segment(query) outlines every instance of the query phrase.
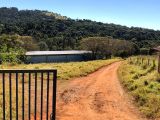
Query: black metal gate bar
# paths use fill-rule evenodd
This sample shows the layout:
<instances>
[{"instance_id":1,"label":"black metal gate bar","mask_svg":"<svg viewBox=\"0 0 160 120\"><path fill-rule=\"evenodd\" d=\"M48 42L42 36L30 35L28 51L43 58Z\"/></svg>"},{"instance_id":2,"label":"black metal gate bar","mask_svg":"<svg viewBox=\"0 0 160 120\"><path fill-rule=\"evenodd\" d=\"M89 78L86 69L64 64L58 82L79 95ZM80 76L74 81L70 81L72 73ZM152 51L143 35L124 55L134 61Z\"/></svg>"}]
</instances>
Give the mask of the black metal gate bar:
<instances>
[{"instance_id":1,"label":"black metal gate bar","mask_svg":"<svg viewBox=\"0 0 160 120\"><path fill-rule=\"evenodd\" d=\"M41 119L42 120L43 112L43 73L41 73L41 117L40 115Z\"/></svg>"},{"instance_id":2,"label":"black metal gate bar","mask_svg":"<svg viewBox=\"0 0 160 120\"><path fill-rule=\"evenodd\" d=\"M22 120L24 120L24 106L25 108L24 103L24 73L22 73Z\"/></svg>"},{"instance_id":3,"label":"black metal gate bar","mask_svg":"<svg viewBox=\"0 0 160 120\"><path fill-rule=\"evenodd\" d=\"M10 120L12 120L12 82L11 77L12 79L12 73L9 73L9 96L11 97L9 97L10 111Z\"/></svg>"},{"instance_id":4,"label":"black metal gate bar","mask_svg":"<svg viewBox=\"0 0 160 120\"><path fill-rule=\"evenodd\" d=\"M5 120L5 73L2 73L2 78L3 84L2 82L3 88L3 120Z\"/></svg>"},{"instance_id":5,"label":"black metal gate bar","mask_svg":"<svg viewBox=\"0 0 160 120\"><path fill-rule=\"evenodd\" d=\"M18 73L16 73L16 120L18 120Z\"/></svg>"},{"instance_id":6,"label":"black metal gate bar","mask_svg":"<svg viewBox=\"0 0 160 120\"><path fill-rule=\"evenodd\" d=\"M46 111L46 120L48 120L48 111L49 99L49 73L47 73L47 99L46 108L47 106Z\"/></svg>"},{"instance_id":7,"label":"black metal gate bar","mask_svg":"<svg viewBox=\"0 0 160 120\"><path fill-rule=\"evenodd\" d=\"M31 92L30 94L31 90L31 73L29 73L29 77L28 84L29 85L28 88L28 99L29 97L28 106L28 119L30 120L31 118L31 114L30 116L31 110Z\"/></svg>"},{"instance_id":8,"label":"black metal gate bar","mask_svg":"<svg viewBox=\"0 0 160 120\"><path fill-rule=\"evenodd\" d=\"M31 74L33 74L35 75L34 80L35 78L35 85L34 89L35 93L34 102L34 119L36 120L37 118L37 83L38 79L37 76L39 72L41 76L40 82L41 86L40 98L41 98L40 104L40 119L42 120L43 118L43 92L44 94L43 88L44 78L43 73L47 73L47 93L46 110L46 119L48 120L49 112L49 94L50 90L49 87L50 76L53 75L52 98L52 113L50 119L51 120L55 120L56 118L56 96L57 78L57 70L0 70L0 74L2 75L2 82L3 88L2 86L3 92L3 120L6 120L6 114L5 116L6 106L6 90L5 86L7 85L5 81L7 75L9 79L9 105L10 117L9 115L10 120L14 119L13 118L12 113L12 92L12 75L16 74L15 75L16 89L16 120L20 119L19 118L19 105L18 101L19 95L18 89L19 91L19 74L21 74L22 86L21 85L22 89L22 120L26 119L25 118L25 115L24 117L26 111L25 110L25 106L24 102L25 100L24 96L25 88L24 83L25 85L25 76L27 72L28 74L28 111L28 119L30 120L31 118L31 78L32 78Z\"/></svg>"},{"instance_id":9,"label":"black metal gate bar","mask_svg":"<svg viewBox=\"0 0 160 120\"><path fill-rule=\"evenodd\" d=\"M53 77L54 75L53 80L53 90L52 95L53 93L52 97L52 120L56 120L56 94L53 94L58 92L56 91L57 89L57 79L56 81L57 77L57 71L56 71L54 72L53 73Z\"/></svg>"},{"instance_id":10,"label":"black metal gate bar","mask_svg":"<svg viewBox=\"0 0 160 120\"><path fill-rule=\"evenodd\" d=\"M37 116L37 72L35 72L35 96L34 109L34 115L35 113L34 118L36 120Z\"/></svg>"}]
</instances>

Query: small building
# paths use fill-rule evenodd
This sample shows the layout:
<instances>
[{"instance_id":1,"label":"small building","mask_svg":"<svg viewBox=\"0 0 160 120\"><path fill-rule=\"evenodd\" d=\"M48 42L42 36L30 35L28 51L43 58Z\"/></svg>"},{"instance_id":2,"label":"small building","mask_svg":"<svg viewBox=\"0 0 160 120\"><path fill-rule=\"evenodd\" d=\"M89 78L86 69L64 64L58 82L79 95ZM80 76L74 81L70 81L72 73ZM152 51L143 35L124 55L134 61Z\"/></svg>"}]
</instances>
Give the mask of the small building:
<instances>
[{"instance_id":1,"label":"small building","mask_svg":"<svg viewBox=\"0 0 160 120\"><path fill-rule=\"evenodd\" d=\"M155 50L157 52L158 51L159 53L160 49L160 46L156 46L158 47L154 47L153 50Z\"/></svg>"},{"instance_id":2,"label":"small building","mask_svg":"<svg viewBox=\"0 0 160 120\"><path fill-rule=\"evenodd\" d=\"M86 61L91 59L91 53L93 52L89 51L84 51L73 50L69 51L34 51L26 52L27 61L25 62L30 63L45 63L60 62L66 62L81 61Z\"/></svg>"}]
</instances>

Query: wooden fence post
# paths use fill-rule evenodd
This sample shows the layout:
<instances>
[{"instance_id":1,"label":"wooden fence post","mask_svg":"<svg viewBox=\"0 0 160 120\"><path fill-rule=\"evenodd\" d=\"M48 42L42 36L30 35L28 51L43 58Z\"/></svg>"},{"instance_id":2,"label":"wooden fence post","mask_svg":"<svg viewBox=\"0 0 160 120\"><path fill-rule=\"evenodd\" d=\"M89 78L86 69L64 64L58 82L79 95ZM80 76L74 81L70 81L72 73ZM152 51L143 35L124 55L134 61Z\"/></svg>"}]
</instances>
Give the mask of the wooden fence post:
<instances>
[{"instance_id":1,"label":"wooden fence post","mask_svg":"<svg viewBox=\"0 0 160 120\"><path fill-rule=\"evenodd\" d=\"M150 59L149 58L147 62L149 63L147 63L149 67L150 63Z\"/></svg>"},{"instance_id":2,"label":"wooden fence post","mask_svg":"<svg viewBox=\"0 0 160 120\"><path fill-rule=\"evenodd\" d=\"M158 73L160 73L160 53L158 53Z\"/></svg>"},{"instance_id":3,"label":"wooden fence post","mask_svg":"<svg viewBox=\"0 0 160 120\"><path fill-rule=\"evenodd\" d=\"M142 57L142 66L143 64L144 59Z\"/></svg>"}]
</instances>

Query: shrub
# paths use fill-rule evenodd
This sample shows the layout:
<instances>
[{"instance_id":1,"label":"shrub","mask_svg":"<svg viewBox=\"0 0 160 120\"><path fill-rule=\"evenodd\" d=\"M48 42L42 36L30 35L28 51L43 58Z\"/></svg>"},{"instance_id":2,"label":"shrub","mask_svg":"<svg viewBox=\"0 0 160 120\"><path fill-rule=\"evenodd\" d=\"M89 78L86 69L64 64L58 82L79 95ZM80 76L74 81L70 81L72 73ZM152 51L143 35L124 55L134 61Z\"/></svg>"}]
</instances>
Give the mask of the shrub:
<instances>
[{"instance_id":1,"label":"shrub","mask_svg":"<svg viewBox=\"0 0 160 120\"><path fill-rule=\"evenodd\" d=\"M25 61L25 54L24 56L25 51L23 49L19 48L12 48L8 49L5 47L4 47L0 49L0 53L1 51L0 55L0 59L2 63L9 63L13 65L19 63L23 62L24 59Z\"/></svg>"},{"instance_id":2,"label":"shrub","mask_svg":"<svg viewBox=\"0 0 160 120\"><path fill-rule=\"evenodd\" d=\"M148 81L145 80L144 83L145 87L146 86L149 84Z\"/></svg>"},{"instance_id":3,"label":"shrub","mask_svg":"<svg viewBox=\"0 0 160 120\"><path fill-rule=\"evenodd\" d=\"M150 51L150 49L146 48L141 48L140 50L140 54L143 55L149 55Z\"/></svg>"}]
</instances>

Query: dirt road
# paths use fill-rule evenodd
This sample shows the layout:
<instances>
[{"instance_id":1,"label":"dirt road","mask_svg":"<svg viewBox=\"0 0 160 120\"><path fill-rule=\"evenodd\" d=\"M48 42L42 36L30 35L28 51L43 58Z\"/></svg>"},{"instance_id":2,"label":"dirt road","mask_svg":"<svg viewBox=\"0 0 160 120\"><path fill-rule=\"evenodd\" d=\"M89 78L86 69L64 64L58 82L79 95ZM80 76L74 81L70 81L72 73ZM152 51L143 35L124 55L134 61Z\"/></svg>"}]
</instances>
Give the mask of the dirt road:
<instances>
[{"instance_id":1,"label":"dirt road","mask_svg":"<svg viewBox=\"0 0 160 120\"><path fill-rule=\"evenodd\" d=\"M117 75L117 70L121 63L122 62L116 62L95 72L91 74L86 77L78 78L70 81L69 85L63 90L60 89L58 94L57 103L57 120L142 120L139 114L136 109L129 101L124 93L124 92L119 82Z\"/></svg>"}]
</instances>

